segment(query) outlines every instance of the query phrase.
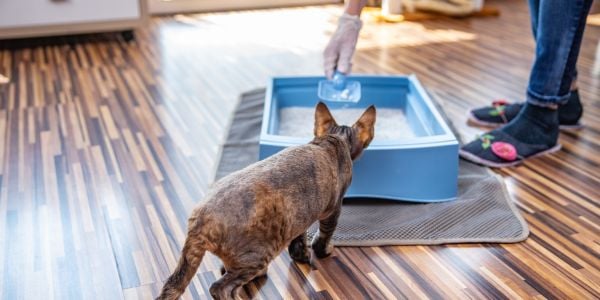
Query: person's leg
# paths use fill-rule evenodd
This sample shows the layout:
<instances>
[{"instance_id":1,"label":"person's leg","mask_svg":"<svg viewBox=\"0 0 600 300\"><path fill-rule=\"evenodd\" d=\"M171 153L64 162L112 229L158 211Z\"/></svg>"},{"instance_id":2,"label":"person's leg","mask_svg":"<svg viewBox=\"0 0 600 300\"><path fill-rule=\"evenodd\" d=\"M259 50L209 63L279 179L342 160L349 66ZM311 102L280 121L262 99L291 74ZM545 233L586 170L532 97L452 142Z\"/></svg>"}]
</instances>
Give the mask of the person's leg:
<instances>
[{"instance_id":1,"label":"person's leg","mask_svg":"<svg viewBox=\"0 0 600 300\"><path fill-rule=\"evenodd\" d=\"M527 103L548 107L567 102L572 81L576 75L576 65L587 15L591 6L592 0L540 0L536 34L536 57L531 71L527 95Z\"/></svg>"},{"instance_id":2,"label":"person's leg","mask_svg":"<svg viewBox=\"0 0 600 300\"><path fill-rule=\"evenodd\" d=\"M549 147L555 145L558 138L558 127L561 119L570 119L576 123L582 111L577 92L571 95L577 75L576 66L585 27L586 19L593 0L572 0L568 1L556 0L539 0L536 34L536 58L533 65L527 91L527 103L515 120L506 126L503 131L523 142L535 144L544 144ZM557 108L562 107L560 117Z\"/></svg>"},{"instance_id":3,"label":"person's leg","mask_svg":"<svg viewBox=\"0 0 600 300\"><path fill-rule=\"evenodd\" d=\"M536 58L531 72L529 84L527 91L527 102L520 111L516 118L506 125L482 136L482 138L463 147L460 152L462 157L480 163L497 167L513 165L528 157L558 150L557 142L559 121L557 108L569 100L572 80L575 73L575 66L587 15L593 0L539 0L537 18L532 24L535 29L536 45ZM513 145L518 155L515 160L512 155L504 156L501 152L513 152L507 144ZM501 146L497 143L497 147L493 147L495 142L504 142ZM536 13L532 10L532 16Z\"/></svg>"},{"instance_id":4,"label":"person's leg","mask_svg":"<svg viewBox=\"0 0 600 300\"><path fill-rule=\"evenodd\" d=\"M536 39L538 23L539 15L540 0L530 0L528 1L530 16L531 24L534 41Z\"/></svg>"},{"instance_id":5,"label":"person's leg","mask_svg":"<svg viewBox=\"0 0 600 300\"><path fill-rule=\"evenodd\" d=\"M576 79L577 75L576 62L579 50L579 46L577 46L575 51L571 51L567 60L567 66L574 66L570 68L565 68L564 77L564 82L571 81L570 95L566 104L559 107L558 111L560 128L563 129L577 129L581 128L579 121L582 114L582 108L577 88ZM495 100L492 106L487 106L474 109L470 111L469 122L476 125L490 127L496 127L508 123L516 117L523 107L525 103L513 103L503 100ZM531 22L532 33L535 41L537 38L540 15L545 10L540 10L540 3L545 0L528 0ZM581 41L583 32L585 25L585 18L581 18L573 41ZM579 45L580 42L574 44Z\"/></svg>"},{"instance_id":6,"label":"person's leg","mask_svg":"<svg viewBox=\"0 0 600 300\"><path fill-rule=\"evenodd\" d=\"M575 43L574 43L567 59L566 67L563 76L563 89L568 88L570 92L570 94L567 102L559 107L559 124L563 126L576 126L583 113L583 108L581 104L577 87L577 60L579 55L581 43L583 37L583 33L586 25L586 17L581 17L578 23L574 38ZM590 0L589 3L584 3L585 16L589 13L592 1Z\"/></svg>"}]
</instances>

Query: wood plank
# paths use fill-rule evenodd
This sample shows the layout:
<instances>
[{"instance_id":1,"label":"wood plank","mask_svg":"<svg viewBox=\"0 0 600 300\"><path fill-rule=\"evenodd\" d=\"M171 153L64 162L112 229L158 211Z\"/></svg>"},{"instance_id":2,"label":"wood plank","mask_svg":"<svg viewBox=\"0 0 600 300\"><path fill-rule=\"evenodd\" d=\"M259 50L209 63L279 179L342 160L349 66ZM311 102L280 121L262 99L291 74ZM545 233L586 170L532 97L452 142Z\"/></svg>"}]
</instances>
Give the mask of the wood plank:
<instances>
[{"instance_id":1,"label":"wood plank","mask_svg":"<svg viewBox=\"0 0 600 300\"><path fill-rule=\"evenodd\" d=\"M187 216L212 184L220 153L240 93L265 85L272 76L322 74L322 51L335 27L340 5L155 17L136 33L137 41L127 43L108 34L3 42L0 46L0 71L12 80L0 88L0 299L32 298L65 299L147 299L156 296L177 261L186 234ZM552 298L600 299L600 155L600 81L591 75L600 27L587 26L578 65L580 94L585 108L583 131L561 133L562 151L530 161L519 167L497 170L531 228L531 238L515 245L475 244L468 245L337 248L331 258L313 261L311 265L297 265L283 252L270 266L267 278L250 283L243 294L261 299L402 299L483 298L508 299ZM470 139L486 130L466 125L466 111L501 97L517 102L523 99L534 51L526 2L514 0L488 2L499 9L500 16L460 19L438 18L416 22L384 23L365 21L354 62L354 72L374 74L414 73L438 98L464 139ZM206 299L210 285L219 277L220 261L208 253L183 299Z\"/></svg>"}]
</instances>

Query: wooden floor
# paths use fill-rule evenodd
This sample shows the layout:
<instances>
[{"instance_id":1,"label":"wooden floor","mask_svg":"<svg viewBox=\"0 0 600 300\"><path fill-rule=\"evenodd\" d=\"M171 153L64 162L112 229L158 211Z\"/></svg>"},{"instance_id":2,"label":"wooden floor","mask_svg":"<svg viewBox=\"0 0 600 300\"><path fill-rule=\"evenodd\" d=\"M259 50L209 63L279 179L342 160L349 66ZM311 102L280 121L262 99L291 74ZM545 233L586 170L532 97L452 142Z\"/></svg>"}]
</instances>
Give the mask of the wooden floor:
<instances>
[{"instance_id":1,"label":"wooden floor","mask_svg":"<svg viewBox=\"0 0 600 300\"><path fill-rule=\"evenodd\" d=\"M316 7L153 18L148 27L136 32L138 41L129 44L110 35L6 43L0 41L0 73L11 76L11 83L0 88L0 299L148 299L154 297L176 262L184 238L187 214L201 199L213 177L226 131L240 92L265 85L270 75L321 74L321 52L335 25L340 6ZM494 298L600 299L600 78L591 76L600 28L588 26L579 61L579 85L585 108L583 132L561 134L562 151L500 172L532 230L528 240L514 245L479 244L436 246L338 248L330 259L316 260L312 267L292 263L285 252L269 268L268 279L251 284L246 292L263 299ZM501 17L457 20L441 19L419 23L379 24L366 22L358 48L354 70L361 73L416 73L425 85L436 92L463 135L470 140L481 130L466 126L466 111L496 98L522 99L534 53L525 1L487 1L501 8ZM185 298L207 298L208 287L219 275L219 260L212 256L206 257Z\"/></svg>"}]
</instances>

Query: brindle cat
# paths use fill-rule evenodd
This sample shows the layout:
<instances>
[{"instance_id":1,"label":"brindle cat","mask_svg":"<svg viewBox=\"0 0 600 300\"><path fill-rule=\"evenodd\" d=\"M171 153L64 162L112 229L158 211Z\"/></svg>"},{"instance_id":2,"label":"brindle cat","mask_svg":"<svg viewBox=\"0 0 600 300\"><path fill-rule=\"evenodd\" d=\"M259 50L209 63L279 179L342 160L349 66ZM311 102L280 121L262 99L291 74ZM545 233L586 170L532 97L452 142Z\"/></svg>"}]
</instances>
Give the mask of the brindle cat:
<instances>
[{"instance_id":1,"label":"brindle cat","mask_svg":"<svg viewBox=\"0 0 600 300\"><path fill-rule=\"evenodd\" d=\"M316 107L314 128L315 138L308 144L288 148L275 155L222 178L209 191L204 202L193 211L188 223L188 233L178 265L165 284L158 299L176 299L181 295L195 274L206 251L210 251L220 258L224 264L225 274L210 287L210 294L216 299L234 299L240 288L256 277L266 274L269 263L288 245L289 254L297 262L308 263L311 257L306 243L306 231L312 223L319 220L319 234L312 240L312 248L318 259L332 254L333 246L330 241L340 215L343 196L352 179L352 160L357 158L373 139L376 111L374 106L369 107L352 127L338 126L326 105L320 102Z\"/></svg>"}]
</instances>

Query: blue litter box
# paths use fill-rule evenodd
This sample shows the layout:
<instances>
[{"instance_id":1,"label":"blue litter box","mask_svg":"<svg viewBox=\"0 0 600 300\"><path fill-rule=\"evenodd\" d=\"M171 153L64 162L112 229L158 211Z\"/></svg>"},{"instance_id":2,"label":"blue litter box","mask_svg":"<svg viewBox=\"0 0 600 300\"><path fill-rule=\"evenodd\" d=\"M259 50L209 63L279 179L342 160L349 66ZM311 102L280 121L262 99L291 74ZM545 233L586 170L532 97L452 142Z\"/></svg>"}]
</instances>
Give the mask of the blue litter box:
<instances>
[{"instance_id":1,"label":"blue litter box","mask_svg":"<svg viewBox=\"0 0 600 300\"><path fill-rule=\"evenodd\" d=\"M348 79L360 81L362 97L358 103L325 102L331 110L346 108L358 108L365 109L373 103L377 108L391 108L403 110L405 120L413 131L412 137L389 140L377 140L377 129L374 140L359 159L354 163L352 184L346 193L346 197L356 197L379 198L416 202L438 202L456 199L458 170L458 141L415 76L352 76ZM317 94L318 83L324 77L277 77L272 80L267 90L260 139L259 159L264 159L287 147L306 143L312 140L313 136L299 137L279 135L280 109L288 107L307 107L314 108L319 100Z\"/></svg>"}]
</instances>

